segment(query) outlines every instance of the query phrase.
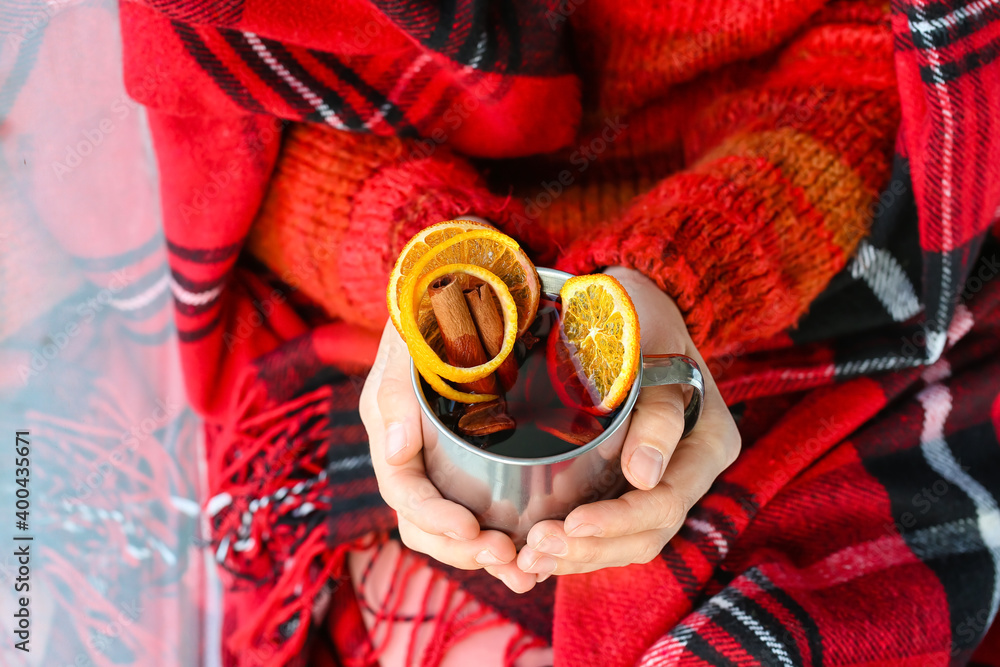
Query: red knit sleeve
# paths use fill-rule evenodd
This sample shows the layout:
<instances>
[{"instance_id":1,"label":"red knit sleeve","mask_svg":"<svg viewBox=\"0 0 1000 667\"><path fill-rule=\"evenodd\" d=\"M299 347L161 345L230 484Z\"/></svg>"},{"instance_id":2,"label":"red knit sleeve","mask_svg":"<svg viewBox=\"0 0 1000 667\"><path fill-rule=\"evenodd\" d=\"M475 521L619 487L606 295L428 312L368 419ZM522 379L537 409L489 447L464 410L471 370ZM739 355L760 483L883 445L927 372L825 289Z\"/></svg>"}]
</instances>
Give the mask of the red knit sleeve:
<instances>
[{"instance_id":1,"label":"red knit sleeve","mask_svg":"<svg viewBox=\"0 0 1000 667\"><path fill-rule=\"evenodd\" d=\"M823 24L816 22L781 51L759 83L713 101L682 132L687 168L669 177L635 200L616 221L576 242L562 259L560 267L579 274L610 265L623 265L642 271L674 298L685 313L694 340L706 354L735 343L773 335L793 325L834 274L841 269L867 231L878 193L888 183L899 111L893 67L891 30L878 19L841 15Z\"/></svg>"}]
</instances>

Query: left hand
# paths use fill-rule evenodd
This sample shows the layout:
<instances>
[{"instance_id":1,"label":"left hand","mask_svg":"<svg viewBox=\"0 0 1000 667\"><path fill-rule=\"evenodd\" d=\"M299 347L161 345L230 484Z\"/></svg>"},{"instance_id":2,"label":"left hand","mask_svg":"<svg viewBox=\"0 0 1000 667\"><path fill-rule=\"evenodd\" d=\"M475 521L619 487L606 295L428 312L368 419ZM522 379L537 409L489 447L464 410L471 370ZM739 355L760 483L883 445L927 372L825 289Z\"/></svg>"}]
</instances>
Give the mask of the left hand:
<instances>
[{"instance_id":1,"label":"left hand","mask_svg":"<svg viewBox=\"0 0 1000 667\"><path fill-rule=\"evenodd\" d=\"M575 508L564 521L545 520L532 527L516 562L520 569L543 580L554 574L584 573L604 568L651 562L680 529L690 508L705 494L718 475L735 461L741 446L741 436L701 355L692 342L681 313L674 301L640 272L615 266L606 272L618 279L630 294L639 317L644 354L682 353L697 360L705 381L705 403L700 420L688 436L681 440L685 399L681 386L646 387L639 395L622 451L622 465L626 478L636 488L615 499L596 502Z\"/></svg>"}]
</instances>

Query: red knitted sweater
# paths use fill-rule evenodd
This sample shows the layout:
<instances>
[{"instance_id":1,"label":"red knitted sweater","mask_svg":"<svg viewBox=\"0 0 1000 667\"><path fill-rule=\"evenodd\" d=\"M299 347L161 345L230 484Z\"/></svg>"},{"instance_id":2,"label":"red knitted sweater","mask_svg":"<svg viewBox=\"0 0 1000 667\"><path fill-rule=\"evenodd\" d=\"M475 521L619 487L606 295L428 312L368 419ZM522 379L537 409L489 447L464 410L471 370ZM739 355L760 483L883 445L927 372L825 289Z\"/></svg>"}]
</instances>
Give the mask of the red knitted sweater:
<instances>
[{"instance_id":1,"label":"red knitted sweater","mask_svg":"<svg viewBox=\"0 0 1000 667\"><path fill-rule=\"evenodd\" d=\"M378 330L388 316L381 295L396 254L410 235L423 226L467 212L492 219L534 251L537 259L579 274L616 263L644 271L679 302L696 341L707 354L733 344L769 337L794 324L867 233L873 203L889 178L899 110L886 6L872 3L788 3L740 9L679 0L658 11L642 5L621 13L619 3L590 0L571 14L587 103L580 135L571 139L576 113L539 104L531 110L566 149L516 164L472 163L433 138L411 141L340 132L317 125L293 127L283 148L261 213L251 232L251 251L282 276L295 267L310 274L302 289L333 316ZM532 154L552 147L529 140L507 144L507 153ZM482 143L464 146L466 153L490 155L490 132L483 132ZM441 116L458 125L466 105L457 104ZM527 122L505 116L493 119L498 124Z\"/></svg>"}]
</instances>

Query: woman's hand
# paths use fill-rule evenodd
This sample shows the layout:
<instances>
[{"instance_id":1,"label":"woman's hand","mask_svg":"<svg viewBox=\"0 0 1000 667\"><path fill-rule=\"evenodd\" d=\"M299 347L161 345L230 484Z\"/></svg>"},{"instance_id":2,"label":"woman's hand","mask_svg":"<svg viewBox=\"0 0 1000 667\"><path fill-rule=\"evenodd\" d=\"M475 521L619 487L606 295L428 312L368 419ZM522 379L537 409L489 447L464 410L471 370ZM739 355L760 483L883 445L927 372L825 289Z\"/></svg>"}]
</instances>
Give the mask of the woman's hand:
<instances>
[{"instance_id":1,"label":"woman's hand","mask_svg":"<svg viewBox=\"0 0 1000 667\"><path fill-rule=\"evenodd\" d=\"M639 316L644 354L682 353L698 361L705 380L705 404L699 423L685 439L680 440L684 425L685 394L679 385L643 388L636 404L622 453L622 467L629 482L636 488L617 499L584 505L573 510L564 521L545 520L532 527L516 562L524 572L535 574L540 582L552 574L584 573L603 568L650 562L679 530L693 504L705 494L717 476L735 460L741 448L741 437L706 365L690 338L679 308L652 281L634 270L614 266L606 272L619 280L631 296Z\"/></svg>"},{"instance_id":2,"label":"woman's hand","mask_svg":"<svg viewBox=\"0 0 1000 667\"><path fill-rule=\"evenodd\" d=\"M376 359L365 384L360 401L360 413L369 437L372 461L381 494L387 504L397 512L401 540L408 548L460 569L485 569L519 594L530 590L536 584L536 575L522 572L516 565L516 549L511 539L500 531L482 530L473 514L465 507L444 499L426 475L422 455L421 413L410 381L409 366L410 356L404 343L390 321L385 327Z\"/></svg>"}]
</instances>

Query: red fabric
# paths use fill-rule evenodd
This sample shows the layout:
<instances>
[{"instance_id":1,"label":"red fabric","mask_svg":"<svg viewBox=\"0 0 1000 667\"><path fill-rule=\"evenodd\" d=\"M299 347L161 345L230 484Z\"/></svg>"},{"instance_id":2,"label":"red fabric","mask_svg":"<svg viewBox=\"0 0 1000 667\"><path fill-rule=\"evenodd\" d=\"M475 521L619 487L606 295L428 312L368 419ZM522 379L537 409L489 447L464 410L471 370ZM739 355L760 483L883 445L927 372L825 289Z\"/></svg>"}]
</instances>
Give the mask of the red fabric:
<instances>
[{"instance_id":1,"label":"red fabric","mask_svg":"<svg viewBox=\"0 0 1000 667\"><path fill-rule=\"evenodd\" d=\"M703 23L698 3L679 3L670 11L589 0L568 15L563 5L468 3L349 3L336 15L325 6L230 1L122 3L127 81L134 96L151 107L182 357L192 403L208 420L213 542L227 588L227 663L247 663L250 647L277 646L266 664L295 664L319 615L326 582L340 579L344 553L360 536L390 529L395 517L379 500L356 410L360 374L376 345L371 329L337 322L274 272L269 256L237 259L272 180L280 144L276 117L405 138L407 149L431 141L430 169L448 161L438 143L475 158L525 156L565 149L552 164L579 161L618 111L627 115L670 94L691 95L690 130L677 131L684 170L672 176L657 170L679 158L643 155L626 206L591 206L587 188L607 184L600 165L572 184L582 211L612 211L566 233L574 248L537 247L579 271L622 262L646 272L678 300L698 341L722 363L720 378L730 402L743 401L747 450L694 511L684 529L651 564L559 579L552 627L532 622L533 605L497 595L490 604L541 637L551 629L559 665L618 665L750 659L772 665L789 652L828 663L908 664L967 657L986 629L961 637L960 619L993 602L994 568L980 534L970 487L996 497L996 480L972 474L978 487L947 482L952 491L907 525L907 500L944 475L923 452L935 446L991 471L998 454L988 415L996 400L996 284L962 294L998 206L996 61L985 58L1000 29L1000 19L983 9L971 25L962 7L897 4L890 34L882 12L864 2L727 8ZM899 229L872 211L880 191L910 165L919 225L925 315L894 319L922 337L913 355L898 352L897 330L863 333L874 345L861 356L855 340L815 348L789 347L801 333L787 333L836 278L852 278L850 260L862 239L883 250L876 232ZM568 23L598 41L581 63L589 98L585 116L564 42ZM471 177L446 198L460 215L519 187L501 178L490 198ZM535 238L559 207L550 199L542 216L511 216L510 232ZM929 539L950 529L980 546L957 554ZM824 94L819 110L789 130L786 119L809 105L811 87ZM439 210L436 190L414 198L415 217ZM778 653L745 616L781 639ZM405 240L382 235L370 242L397 249ZM899 611L915 598L929 602L918 614ZM355 194L330 200L355 214ZM588 144L572 153L581 117ZM492 591L472 574L463 586ZM623 147L602 147L613 165ZM936 364L927 379L913 366ZM967 26L951 31L947 15ZM951 122L964 112L961 132ZM355 150L360 165L371 153Z\"/></svg>"},{"instance_id":2,"label":"red fabric","mask_svg":"<svg viewBox=\"0 0 1000 667\"><path fill-rule=\"evenodd\" d=\"M430 138L446 132L452 145L468 154L499 157L550 151L565 146L572 139L580 112L578 79L569 72L564 51L557 47L564 33L537 25L529 31L549 46L520 55L520 72L510 70L511 62L476 62L477 70L451 58L468 36L468 26L461 26L439 52L414 41L441 44L427 29L436 18L433 5L414 15L356 0L337 4L336 13L320 3L296 4L294 11L282 2L232 0L225 9L200 2L158 3L121 2L121 18L125 41L125 79L133 97L149 106L183 116L219 116L258 113L299 120L324 121L315 103L303 98L258 56L262 47L288 57L284 70L325 97L326 102L343 99L354 111L324 118L332 126L344 129L364 129L380 134L419 134ZM536 123L534 111L542 106L551 114L552 123ZM499 44L493 55L511 59ZM503 35L509 49L520 48ZM383 92L366 96L370 87ZM544 6L529 13L544 14ZM367 86L353 85L359 77Z\"/></svg>"},{"instance_id":3,"label":"red fabric","mask_svg":"<svg viewBox=\"0 0 1000 667\"><path fill-rule=\"evenodd\" d=\"M688 530L672 541L666 559L622 570L608 569L583 577L566 577L558 591L556 617L567 621L555 625L556 648L572 651L574 656L567 664L634 664L646 649L683 619L691 609L693 595L714 575L719 558L718 550L706 550L701 536ZM780 473L784 480L794 479L854 429L876 414L885 403L885 395L876 384L862 379L829 391L819 392L795 406L777 428L773 429L744 454L741 461L724 475L725 482L746 490L758 505L765 505L784 487L775 474L775 461L784 458ZM701 501L699 515L711 516L715 525L723 516L731 534L739 535L746 529L751 515L728 494L716 491ZM837 428L828 430L811 450L789 458L790 443L801 442L813 437L818 423L829 418L833 404L837 406ZM810 544L824 554L831 546L821 541ZM604 601L599 608L587 603L596 597ZM748 538L743 548L752 554L753 541ZM800 553L802 560L814 560L808 554Z\"/></svg>"},{"instance_id":4,"label":"red fabric","mask_svg":"<svg viewBox=\"0 0 1000 667\"><path fill-rule=\"evenodd\" d=\"M984 49L995 51L1000 26L986 24L995 14L988 10L982 15L962 12L961 18L952 26L930 9L917 4L894 16L893 27L902 44L895 54L901 94L913 102L904 108L907 153L912 156L914 184L918 198L934 216L934 222L921 227L921 242L924 248L941 253L951 252L972 241L984 226L993 220L1000 195L1000 137L997 132L986 130L981 119L1000 118L1000 69L980 60L974 54ZM955 196L956 183L963 183L961 198ZM929 80L939 85L927 86Z\"/></svg>"},{"instance_id":5,"label":"red fabric","mask_svg":"<svg viewBox=\"0 0 1000 667\"><path fill-rule=\"evenodd\" d=\"M270 188L248 239L247 250L287 283L293 285L323 309L327 316L379 332L388 318L385 294L387 279L403 244L421 229L475 210L502 229L515 234L521 230L513 224L514 216L524 211L515 201L490 192L481 174L463 157L444 147L425 140L409 141L366 134L341 132L308 123L291 127L285 134ZM531 227L518 235L522 242L541 245L541 239L531 237Z\"/></svg>"}]
</instances>

